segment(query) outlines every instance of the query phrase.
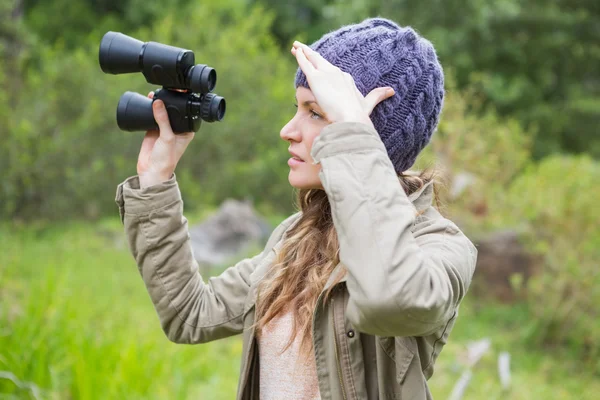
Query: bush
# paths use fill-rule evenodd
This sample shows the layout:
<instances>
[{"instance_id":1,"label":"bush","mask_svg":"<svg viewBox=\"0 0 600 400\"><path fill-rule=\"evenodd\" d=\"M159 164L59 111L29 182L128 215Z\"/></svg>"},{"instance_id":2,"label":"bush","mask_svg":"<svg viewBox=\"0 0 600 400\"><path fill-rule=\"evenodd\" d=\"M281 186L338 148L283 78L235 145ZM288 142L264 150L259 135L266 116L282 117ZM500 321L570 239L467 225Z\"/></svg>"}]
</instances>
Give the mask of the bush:
<instances>
[{"instance_id":1,"label":"bush","mask_svg":"<svg viewBox=\"0 0 600 400\"><path fill-rule=\"evenodd\" d=\"M542 270L528 283L529 301L533 315L531 339L538 344L548 344L567 343L591 360L599 360L600 346L597 339L600 335L600 313L598 307L600 303L600 274L598 270L600 259L600 230L597 225L600 220L600 208L597 203L600 196L600 164L585 156L552 156L542 160L538 165L532 166L512 184L508 193L508 200L512 211L518 218L527 223L528 229L523 239L533 251L540 254L544 260ZM600 372L600 362L597 366Z\"/></svg>"},{"instance_id":2,"label":"bush","mask_svg":"<svg viewBox=\"0 0 600 400\"><path fill-rule=\"evenodd\" d=\"M483 108L483 100L471 90L457 91L452 76L452 71L448 70L446 74L446 83L447 91L440 123L429 144L420 156L415 168L421 168L432 165L441 173L443 186L438 186L440 199L446 213L451 219L455 219L469 234L473 236L496 229L514 225L515 220L504 214L507 205L505 193L513 180L522 172L531 161L530 152L534 130L524 130L516 120L500 117L492 107ZM467 174L473 177L472 183L459 195L453 198L450 191L458 174Z\"/></svg>"},{"instance_id":3,"label":"bush","mask_svg":"<svg viewBox=\"0 0 600 400\"><path fill-rule=\"evenodd\" d=\"M94 41L70 51L59 42L53 45L32 41L23 51L18 60L5 58L0 66L0 82L12 82L0 96L0 108L3 118L3 135L0 144L0 170L4 171L0 191L0 218L34 219L39 218L55 219L91 217L115 213L114 196L116 185L134 173L142 134L120 132L116 126L115 111L119 96L128 89L145 94L156 87L148 85L141 74L115 76L102 74L98 62L98 47L101 37L99 32ZM287 117L293 115L293 58L281 55L269 33L272 16L259 6L248 9L243 1L225 0L217 3L197 2L183 9L175 8L148 29L125 33L145 41L153 40L195 50L196 62L209 64L217 69L219 76L216 92L228 99L228 111L224 122L211 124L204 123L178 167L182 177L182 191L189 209L204 203L217 204L228 196L253 198L258 202L270 201L284 211L291 211L291 190L286 179L286 146L277 133ZM288 104L289 115L281 110Z\"/></svg>"},{"instance_id":4,"label":"bush","mask_svg":"<svg viewBox=\"0 0 600 400\"><path fill-rule=\"evenodd\" d=\"M239 374L242 346L240 338L224 339L200 346L183 346L170 343L161 329L159 321L132 257L122 240L122 232L118 224L109 223L77 223L45 229L7 229L0 223L0 316L0 399L86 400L107 399L230 399L234 397Z\"/></svg>"},{"instance_id":5,"label":"bush","mask_svg":"<svg viewBox=\"0 0 600 400\"><path fill-rule=\"evenodd\" d=\"M441 192L442 203L446 206L446 212L476 243L479 236L500 229L513 229L521 233L522 241L531 252L541 256L540 271L526 284L532 324L526 331L531 344L542 346L549 344L566 345L592 360L600 358L600 345L592 339L600 336L600 326L597 306L600 302L600 275L597 270L600 259L600 207L596 204L600 194L600 164L585 156L551 156L538 163L531 162L530 153L532 133L524 131L516 121L498 117L494 109L480 110L480 100L470 91L456 92L453 83L449 82L444 111L438 130L417 165L424 167L434 160L449 186L458 173L469 172L474 178L472 183L458 198L450 198L447 188Z\"/></svg>"}]
</instances>

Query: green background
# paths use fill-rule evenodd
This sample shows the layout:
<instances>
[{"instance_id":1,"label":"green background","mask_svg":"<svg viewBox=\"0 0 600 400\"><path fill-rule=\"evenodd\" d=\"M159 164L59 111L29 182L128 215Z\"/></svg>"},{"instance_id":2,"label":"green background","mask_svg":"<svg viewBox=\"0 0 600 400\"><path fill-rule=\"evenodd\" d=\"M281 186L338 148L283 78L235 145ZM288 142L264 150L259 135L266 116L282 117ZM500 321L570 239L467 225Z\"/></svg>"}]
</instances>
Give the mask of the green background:
<instances>
[{"instance_id":1,"label":"green background","mask_svg":"<svg viewBox=\"0 0 600 400\"><path fill-rule=\"evenodd\" d=\"M194 50L197 62L212 65L220 76L215 91L227 99L228 111L222 123L204 123L177 168L187 216L198 223L226 198L248 199L274 225L294 210L294 193L287 180L287 146L278 132L295 111L293 79L297 64L289 52L293 39L309 43L342 25L379 15L413 27L433 42L445 71L447 95L439 129L414 168L433 166L444 173L448 189L459 174L474 176L473 183L456 199L441 189L444 212L476 242L506 228L518 232L520 243L540 260L535 276L526 282L516 273L510 280L518 296L508 304L470 292L430 384L435 398L447 398L465 368L464 355L467 343L487 337L492 341L491 349L475 368L464 399L593 399L600 391L600 320L599 231L600 165L600 2L592 0L403 0L206 1L96 0L0 0L0 363L0 399L120 399L173 398L230 399L236 391L241 345L239 338L198 346L176 346L166 340L124 239L114 199L116 185L134 173L142 134L119 132L114 116L119 96L128 89L145 94L156 88L146 83L141 74L103 75L98 64L98 44L108 30ZM497 355L504 350L510 352L513 379L510 391L502 391L497 374Z\"/></svg>"}]
</instances>

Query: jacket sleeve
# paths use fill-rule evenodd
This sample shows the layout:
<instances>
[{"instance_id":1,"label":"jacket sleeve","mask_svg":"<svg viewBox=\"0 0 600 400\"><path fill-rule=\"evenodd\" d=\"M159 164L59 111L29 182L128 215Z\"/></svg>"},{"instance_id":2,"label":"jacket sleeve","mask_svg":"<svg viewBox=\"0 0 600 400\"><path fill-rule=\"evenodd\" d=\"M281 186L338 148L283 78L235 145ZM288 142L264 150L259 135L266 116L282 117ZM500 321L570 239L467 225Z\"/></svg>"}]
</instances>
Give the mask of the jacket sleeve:
<instances>
[{"instance_id":1,"label":"jacket sleeve","mask_svg":"<svg viewBox=\"0 0 600 400\"><path fill-rule=\"evenodd\" d=\"M199 267L193 256L186 218L182 214L183 204L176 179L174 174L168 181L142 189L137 176L129 178L118 186L116 198L129 246L158 315L164 332L171 341L178 343L203 343L243 332L243 317L244 307L250 284L250 275L261 260L265 251L253 257L242 260L216 277L209 278L206 284L199 273ZM284 232L287 219L274 230L265 249L273 246Z\"/></svg>"},{"instance_id":2,"label":"jacket sleeve","mask_svg":"<svg viewBox=\"0 0 600 400\"><path fill-rule=\"evenodd\" d=\"M376 131L366 124L341 122L328 125L314 141L311 153L314 162L322 164L319 176L330 201L333 219L340 243L340 261L346 266L349 297L346 313L349 320L359 331L380 336L419 336L431 333L449 320L468 289L474 271L477 251L469 239L449 220L441 218L413 233L417 212L402 188L383 144Z\"/></svg>"}]
</instances>

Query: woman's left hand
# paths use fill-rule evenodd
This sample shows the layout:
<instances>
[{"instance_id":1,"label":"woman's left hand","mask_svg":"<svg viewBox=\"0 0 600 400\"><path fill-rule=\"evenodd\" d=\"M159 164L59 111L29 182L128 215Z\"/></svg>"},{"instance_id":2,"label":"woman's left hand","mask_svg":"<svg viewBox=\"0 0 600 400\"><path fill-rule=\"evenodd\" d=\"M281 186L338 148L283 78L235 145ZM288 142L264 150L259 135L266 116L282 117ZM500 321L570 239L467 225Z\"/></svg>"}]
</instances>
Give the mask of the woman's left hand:
<instances>
[{"instance_id":1,"label":"woman's left hand","mask_svg":"<svg viewBox=\"0 0 600 400\"><path fill-rule=\"evenodd\" d=\"M369 117L375 106L384 100L394 95L394 90L389 87L382 87L374 89L364 97L357 88L352 76L333 65L318 53L305 44L295 41L291 50L292 54L296 57L299 66L306 76L311 90L316 100L329 122L359 122L374 127Z\"/></svg>"}]
</instances>

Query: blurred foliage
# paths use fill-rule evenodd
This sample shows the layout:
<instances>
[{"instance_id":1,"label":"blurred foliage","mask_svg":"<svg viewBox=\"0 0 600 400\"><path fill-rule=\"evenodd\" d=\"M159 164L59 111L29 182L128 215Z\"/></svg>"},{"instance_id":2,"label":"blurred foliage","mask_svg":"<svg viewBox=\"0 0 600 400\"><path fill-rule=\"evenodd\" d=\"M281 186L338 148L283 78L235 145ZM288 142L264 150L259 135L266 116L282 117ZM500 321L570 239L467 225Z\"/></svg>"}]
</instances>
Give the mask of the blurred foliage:
<instances>
[{"instance_id":1,"label":"blurred foliage","mask_svg":"<svg viewBox=\"0 0 600 400\"><path fill-rule=\"evenodd\" d=\"M225 339L198 346L186 346L170 343L164 334L135 264L128 250L118 220L113 219L94 224L74 223L42 229L29 226L23 229L8 229L0 223L0 326L0 399L88 400L107 399L194 399L228 400L234 398L238 380L242 346L241 336ZM556 348L552 352L537 350L523 340L531 318L524 306L484 304L471 296L467 296L449 341L436 362L436 371L429 383L434 398L447 399L466 366L466 349L473 339L491 338L491 349L476 366L464 398L485 400L509 398L513 400L552 399L595 400L600 389L600 380L568 350ZM508 393L502 390L497 371L497 356L503 350L511 353L512 390ZM6 378L8 371L19 385Z\"/></svg>"},{"instance_id":2,"label":"blurred foliage","mask_svg":"<svg viewBox=\"0 0 600 400\"><path fill-rule=\"evenodd\" d=\"M596 206L600 194L600 163L587 156L552 155L534 163L530 157L531 139L535 135L522 129L516 120L500 118L494 108L484 107L480 95L472 91L455 92L453 80L448 81L448 94L443 117L436 135L419 161L422 167L435 163L448 185L440 196L447 206L446 213L468 232L469 237L480 237L487 232L504 229L517 229L527 249L542 256L540 266L528 284L527 303L533 316L527 324L527 339L534 345L567 345L600 372L600 346L595 338L600 336L600 317L597 306L600 302L600 274L597 269L600 258L600 207ZM457 198L451 198L449 191L458 175L467 173L473 177L472 181Z\"/></svg>"},{"instance_id":3,"label":"blurred foliage","mask_svg":"<svg viewBox=\"0 0 600 400\"><path fill-rule=\"evenodd\" d=\"M438 194L444 211L448 217L460 223L472 236L478 236L492 230L515 226L513 220L507 220L503 212L506 205L506 192L515 178L531 163L531 144L536 133L531 129L525 131L516 119L501 117L495 108L486 105L482 95L471 89L460 91L456 88L456 83L450 72L446 81L447 90L443 112L439 126L430 143L417 160L416 167L421 168L432 166L438 171L442 185L438 185ZM456 187L457 180L462 176L470 181L460 192L454 193L452 189Z\"/></svg>"},{"instance_id":4,"label":"blurred foliage","mask_svg":"<svg viewBox=\"0 0 600 400\"><path fill-rule=\"evenodd\" d=\"M223 123L204 123L176 170L186 205L186 212L214 207L227 197L251 198L264 215L284 215L292 211L293 192L287 181L287 144L280 139L279 130L293 114L293 78L296 65L288 50L293 39L311 42L338 26L379 14L415 28L434 43L446 72L447 95L439 129L415 166L437 165L450 185L441 194L450 215L471 237L505 227L521 231L525 244L543 256L542 272L529 283L528 318L521 327L535 345L566 344L580 354L599 358L597 306L600 302L598 273L594 269L600 262L597 208L600 146L600 3L595 0L434 0L426 2L411 0L310 0L281 2L270 0L174 1L122 0L0 0L0 155L0 219L35 221L96 218L117 213L113 201L116 185L134 172L142 134L119 132L114 116L120 95L130 89L144 94L153 89L140 74L115 76L102 74L98 62L98 44L106 30L119 31L145 41L155 41L194 50L197 62L215 66L220 77L215 91L227 99L228 111ZM84 373L84 365L73 361L81 375L64 378L74 393L87 387ZM452 185L466 173L473 181L460 194L451 195ZM59 325L69 318L69 308L57 320ZM24 365L21 376L40 366ZM34 337L23 323L24 337ZM44 377L40 383L51 385L51 377Z\"/></svg>"},{"instance_id":5,"label":"blurred foliage","mask_svg":"<svg viewBox=\"0 0 600 400\"><path fill-rule=\"evenodd\" d=\"M600 230L597 225L600 220L600 208L597 203L600 196L600 164L587 156L572 156L556 155L544 159L538 164L530 166L510 187L507 204L511 205L509 212L518 220L526 221L528 228L524 237L525 243L543 258L542 266L529 284L529 300L534 316L531 339L538 344L569 344L570 348L577 349L582 357L596 363L595 368L600 373L600 345L597 339L600 335L600 272L597 267L600 256Z\"/></svg>"},{"instance_id":6,"label":"blurred foliage","mask_svg":"<svg viewBox=\"0 0 600 400\"><path fill-rule=\"evenodd\" d=\"M117 224L100 225L72 224L67 231L56 227L45 230L28 229L20 231L7 231L0 227L0 235L7 240L0 241L0 337L0 398L4 399L85 400L110 399L229 399L235 394L242 350L241 341L236 338L217 341L205 346L182 346L171 343L166 338Z\"/></svg>"},{"instance_id":7,"label":"blurred foliage","mask_svg":"<svg viewBox=\"0 0 600 400\"><path fill-rule=\"evenodd\" d=\"M600 158L600 139L598 128L600 124L600 2L593 0L499 0L492 1L472 0L339 0L317 1L293 0L282 2L271 0L256 0L267 3L277 14L278 23L273 25L273 30L286 48L291 40L300 33L307 34L309 43L315 41L325 32L335 29L341 24L358 22L368 16L382 16L396 21L403 26L410 25L434 43L442 64L446 67L452 67L456 74L458 87L462 89L474 84L485 97L487 102L494 104L501 116L514 116L527 127L537 127L542 134L537 136L532 149L536 159L553 152L586 152Z\"/></svg>"},{"instance_id":8,"label":"blurred foliage","mask_svg":"<svg viewBox=\"0 0 600 400\"><path fill-rule=\"evenodd\" d=\"M96 217L116 210L111 196L118 182L135 173L135 162L143 133L125 133L118 130L114 116L119 97L126 89L146 93L151 89L141 74L105 75L100 71L97 55L101 34L93 39L67 52L61 40L54 44L38 42L25 46L19 54L13 53L3 67L20 63L21 68L1 68L3 78L19 87L14 92L2 93L3 139L0 143L0 168L3 172L1 215L22 218ZM155 40L195 50L197 62L205 62L217 69L220 77L215 91L227 99L229 112L222 123L204 124L178 167L183 192L190 207L205 203L215 204L227 197L260 196L256 202L268 200L276 210L291 211L292 191L286 181L286 146L277 133L287 117L281 108L289 105L289 116L293 114L293 60L281 56L268 30L273 17L261 7L234 7L236 0L227 0L216 3L195 3L184 9L175 9L150 26L123 33L147 40ZM193 34L190 27L197 27Z\"/></svg>"},{"instance_id":9,"label":"blurred foliage","mask_svg":"<svg viewBox=\"0 0 600 400\"><path fill-rule=\"evenodd\" d=\"M310 43L326 31L379 14L416 28L435 44L449 79L456 78L446 106L439 137L454 126L466 131L476 127L483 135L488 123L511 132L503 137L509 142L531 144L527 150L535 160L553 152L587 152L596 158L600 153L600 140L596 130L600 120L600 40L600 7L593 0L500 0L492 2L452 0L425 2L406 0L335 0L317 1L228 0L221 2L114 0L0 0L2 53L0 80L8 89L0 97L5 122L3 135L6 139L0 146L0 165L7 174L0 191L3 200L0 215L23 218L36 217L63 218L67 215L94 217L111 211L113 206L106 196L123 177L134 173L132 160L137 152L139 135L119 133L111 117L120 94L126 90L150 91L142 76L104 76L97 65L97 45L106 30L120 31L143 40L153 40L195 50L198 61L217 67L220 79L216 91L228 99L228 117L220 124L204 124L178 169L188 207L215 203L227 197L251 197L264 211L289 212L292 193L285 179L285 146L276 134L293 111L280 112L293 97L292 81L295 64L287 52L290 42L297 37ZM458 114L451 109L463 94L469 97ZM486 161L464 159L473 162L465 169L485 168ZM498 143L488 142L485 149L497 149ZM514 145L515 158L523 153ZM502 169L505 178L512 176Z\"/></svg>"},{"instance_id":10,"label":"blurred foliage","mask_svg":"<svg viewBox=\"0 0 600 400\"><path fill-rule=\"evenodd\" d=\"M35 0L1 0L16 3L21 3L25 13L27 26L32 30L46 43L53 44L60 42L64 47L70 49L78 47L85 43L97 43L103 34L108 30L134 32L145 26L150 26L160 22L160 18L166 13L177 13L184 15L185 6L192 2L188 0L171 0L166 2L139 0L55 0L51 1Z\"/></svg>"}]
</instances>

